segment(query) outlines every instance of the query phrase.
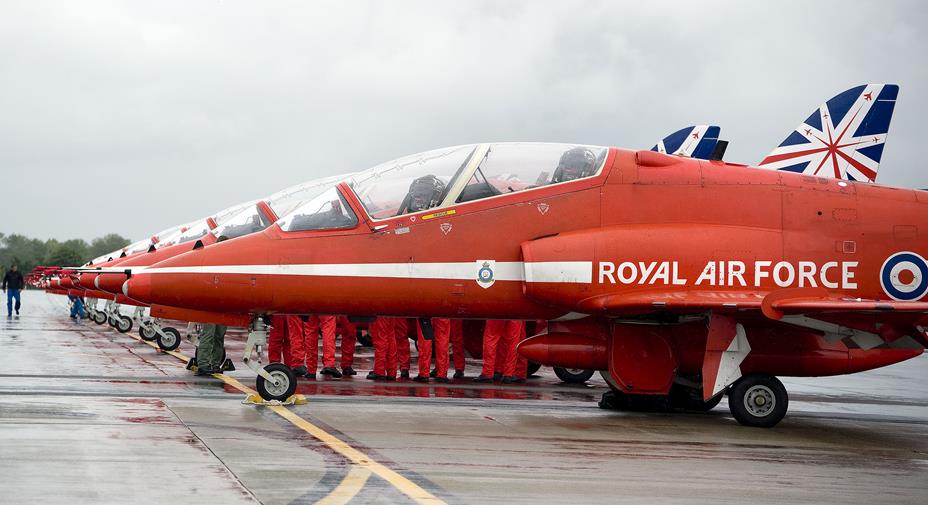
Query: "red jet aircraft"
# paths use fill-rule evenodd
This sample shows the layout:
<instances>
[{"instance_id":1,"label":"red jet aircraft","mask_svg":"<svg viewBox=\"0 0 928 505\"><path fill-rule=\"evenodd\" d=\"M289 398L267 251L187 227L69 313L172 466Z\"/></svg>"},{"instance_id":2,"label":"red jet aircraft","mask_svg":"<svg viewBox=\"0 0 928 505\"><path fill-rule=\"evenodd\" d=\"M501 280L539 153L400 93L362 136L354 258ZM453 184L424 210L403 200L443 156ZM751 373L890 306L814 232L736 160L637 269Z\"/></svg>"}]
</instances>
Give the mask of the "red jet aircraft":
<instances>
[{"instance_id":1,"label":"red jet aircraft","mask_svg":"<svg viewBox=\"0 0 928 505\"><path fill-rule=\"evenodd\" d=\"M287 188L266 198L233 207L203 221L184 226L180 231L161 242L157 248L153 247L143 254L138 254L101 266L99 270L86 270L81 275L81 283L90 282L99 290L114 296L123 303L134 303L132 299L126 300L121 290L129 272L148 266L186 252L210 245L220 241L243 236L263 230L296 207L346 178L348 174L314 180ZM162 350L175 350L180 344L179 332L172 328L163 328L159 317L142 317L137 308L137 320L142 338L146 340L155 340ZM188 335L196 346L197 335Z\"/></svg>"},{"instance_id":2,"label":"red jet aircraft","mask_svg":"<svg viewBox=\"0 0 928 505\"><path fill-rule=\"evenodd\" d=\"M548 332L525 340L519 347L525 357L547 365L600 369L614 391L603 400L618 407L636 395L672 396L694 407L711 408L726 391L733 416L744 425L773 426L786 414L788 397L777 376L819 376L851 373L889 365L923 353L928 285L925 239L917 231L928 208L928 192L751 168L746 166L604 147L551 144L478 144L441 149L394 160L361 173L300 207L265 231L188 252L133 273L123 287L124 294L168 315L174 306L194 310L197 320L251 325L245 362L259 373L258 388L264 398L286 398L295 388L295 379L284 365L272 364L263 369L248 358L266 336L264 317L272 312L550 320Z\"/></svg>"}]
</instances>

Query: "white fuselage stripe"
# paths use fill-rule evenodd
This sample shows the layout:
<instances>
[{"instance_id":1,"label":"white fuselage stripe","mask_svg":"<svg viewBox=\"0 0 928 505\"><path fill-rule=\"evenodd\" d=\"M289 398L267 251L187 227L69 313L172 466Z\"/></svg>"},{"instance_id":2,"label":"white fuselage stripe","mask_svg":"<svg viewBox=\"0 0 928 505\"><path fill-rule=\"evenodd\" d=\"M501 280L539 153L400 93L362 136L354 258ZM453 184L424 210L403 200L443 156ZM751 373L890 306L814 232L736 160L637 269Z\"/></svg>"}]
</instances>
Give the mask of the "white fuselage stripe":
<instances>
[{"instance_id":1,"label":"white fuselage stripe","mask_svg":"<svg viewBox=\"0 0 928 505\"><path fill-rule=\"evenodd\" d=\"M341 277L465 280L476 280L481 265L477 262L431 263L411 263L312 264L268 265L231 265L172 267L145 267L132 270L133 274L169 274L188 273L213 274L275 275ZM585 261L567 262L496 262L492 267L494 281L512 281L566 283L592 283L592 262Z\"/></svg>"}]
</instances>

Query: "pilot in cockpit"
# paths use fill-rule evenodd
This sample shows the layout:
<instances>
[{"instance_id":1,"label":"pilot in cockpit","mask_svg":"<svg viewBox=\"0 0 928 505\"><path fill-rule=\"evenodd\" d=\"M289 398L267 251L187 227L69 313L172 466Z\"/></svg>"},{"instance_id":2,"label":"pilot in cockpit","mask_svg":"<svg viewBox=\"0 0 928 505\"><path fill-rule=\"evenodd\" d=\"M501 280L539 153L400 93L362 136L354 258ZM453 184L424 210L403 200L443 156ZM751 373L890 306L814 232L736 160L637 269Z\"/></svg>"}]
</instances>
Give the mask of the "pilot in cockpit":
<instances>
[{"instance_id":1,"label":"pilot in cockpit","mask_svg":"<svg viewBox=\"0 0 928 505\"><path fill-rule=\"evenodd\" d=\"M427 175L416 179L412 182L408 193L404 198L397 214L398 215L417 212L431 208L440 204L445 188L445 184L440 179L433 175Z\"/></svg>"},{"instance_id":2,"label":"pilot in cockpit","mask_svg":"<svg viewBox=\"0 0 928 505\"><path fill-rule=\"evenodd\" d=\"M596 161L596 157L590 149L583 147L575 147L564 152L560 158L558 165L552 178L552 183L564 182L591 176L595 171Z\"/></svg>"}]
</instances>

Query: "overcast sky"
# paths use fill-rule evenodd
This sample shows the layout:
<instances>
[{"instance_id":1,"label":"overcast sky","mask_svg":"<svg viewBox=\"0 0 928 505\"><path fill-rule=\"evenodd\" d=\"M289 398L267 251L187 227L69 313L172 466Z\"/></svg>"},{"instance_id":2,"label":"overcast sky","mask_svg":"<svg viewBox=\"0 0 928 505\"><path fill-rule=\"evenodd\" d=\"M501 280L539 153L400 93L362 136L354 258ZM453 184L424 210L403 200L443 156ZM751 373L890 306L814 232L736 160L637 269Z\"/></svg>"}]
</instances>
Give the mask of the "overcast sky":
<instances>
[{"instance_id":1,"label":"overcast sky","mask_svg":"<svg viewBox=\"0 0 928 505\"><path fill-rule=\"evenodd\" d=\"M756 164L824 100L856 84L891 82L902 86L879 175L882 184L928 188L923 137L928 111L928 35L925 2L597 2L345 2L219 1L57 2L0 0L0 232L59 238L91 238L111 231L138 238L312 178L362 169L399 156L442 146L482 141L553 141L647 148L669 132L690 124L715 123L731 143L726 160Z\"/></svg>"}]
</instances>

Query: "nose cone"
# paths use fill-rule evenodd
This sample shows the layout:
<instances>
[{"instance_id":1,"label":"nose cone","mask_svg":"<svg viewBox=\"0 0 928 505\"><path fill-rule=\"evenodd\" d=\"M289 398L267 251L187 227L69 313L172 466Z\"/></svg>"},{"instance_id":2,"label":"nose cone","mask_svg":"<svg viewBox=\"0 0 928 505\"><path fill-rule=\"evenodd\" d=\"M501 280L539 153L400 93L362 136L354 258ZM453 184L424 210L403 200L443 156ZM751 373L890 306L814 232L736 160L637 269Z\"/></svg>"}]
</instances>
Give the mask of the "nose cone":
<instances>
[{"instance_id":1,"label":"nose cone","mask_svg":"<svg viewBox=\"0 0 928 505\"><path fill-rule=\"evenodd\" d=\"M103 291L114 294L122 294L122 287L126 280L126 275L120 274L101 274L96 277L95 284L96 288Z\"/></svg>"},{"instance_id":2,"label":"nose cone","mask_svg":"<svg viewBox=\"0 0 928 505\"><path fill-rule=\"evenodd\" d=\"M148 304L152 304L151 274L139 273L128 279L122 286L123 294L135 300Z\"/></svg>"}]
</instances>

